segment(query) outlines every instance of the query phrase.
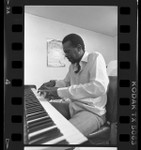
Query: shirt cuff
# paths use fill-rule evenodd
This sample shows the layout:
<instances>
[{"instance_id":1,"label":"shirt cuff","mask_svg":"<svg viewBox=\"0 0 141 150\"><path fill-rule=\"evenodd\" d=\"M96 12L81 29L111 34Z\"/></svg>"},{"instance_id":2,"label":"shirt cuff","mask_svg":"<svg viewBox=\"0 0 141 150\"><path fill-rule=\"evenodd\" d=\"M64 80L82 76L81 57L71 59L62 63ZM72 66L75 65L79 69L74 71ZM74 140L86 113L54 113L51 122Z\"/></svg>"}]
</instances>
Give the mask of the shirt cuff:
<instances>
[{"instance_id":1,"label":"shirt cuff","mask_svg":"<svg viewBox=\"0 0 141 150\"><path fill-rule=\"evenodd\" d=\"M57 91L58 96L62 98L70 98L69 87L64 87L62 88L58 88Z\"/></svg>"}]
</instances>

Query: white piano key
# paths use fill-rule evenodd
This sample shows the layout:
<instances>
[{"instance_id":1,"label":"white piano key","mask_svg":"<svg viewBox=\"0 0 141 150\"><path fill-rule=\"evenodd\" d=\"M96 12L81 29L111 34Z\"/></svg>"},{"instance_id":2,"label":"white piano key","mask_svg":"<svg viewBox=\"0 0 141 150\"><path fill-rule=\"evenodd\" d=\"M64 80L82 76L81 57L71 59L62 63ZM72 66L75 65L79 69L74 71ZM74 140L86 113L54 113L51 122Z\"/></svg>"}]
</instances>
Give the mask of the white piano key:
<instances>
[{"instance_id":1,"label":"white piano key","mask_svg":"<svg viewBox=\"0 0 141 150\"><path fill-rule=\"evenodd\" d=\"M42 112L45 112L43 111L38 111L40 112L32 113L25 116L27 117L38 114Z\"/></svg>"},{"instance_id":2,"label":"white piano key","mask_svg":"<svg viewBox=\"0 0 141 150\"><path fill-rule=\"evenodd\" d=\"M27 121L27 124L32 123L32 122L40 120L45 118L49 118L49 116L43 116L45 117L38 118L33 120Z\"/></svg>"},{"instance_id":3,"label":"white piano key","mask_svg":"<svg viewBox=\"0 0 141 150\"><path fill-rule=\"evenodd\" d=\"M34 136L41 133L48 131L52 129L56 128L56 125L53 125L53 126L39 130L32 133L30 133L28 137L29 137L29 139Z\"/></svg>"},{"instance_id":4,"label":"white piano key","mask_svg":"<svg viewBox=\"0 0 141 150\"><path fill-rule=\"evenodd\" d=\"M66 137L62 136L57 138L44 143L40 143L43 144L55 144L62 141L63 140L65 140L65 138Z\"/></svg>"}]
</instances>

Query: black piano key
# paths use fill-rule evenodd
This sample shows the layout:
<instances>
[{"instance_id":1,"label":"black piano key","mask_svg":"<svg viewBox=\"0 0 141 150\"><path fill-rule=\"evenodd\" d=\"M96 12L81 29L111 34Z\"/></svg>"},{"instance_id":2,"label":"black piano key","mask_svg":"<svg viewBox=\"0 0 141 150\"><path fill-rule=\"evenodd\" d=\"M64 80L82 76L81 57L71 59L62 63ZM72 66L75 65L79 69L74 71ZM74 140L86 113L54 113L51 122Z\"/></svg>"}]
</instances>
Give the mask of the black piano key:
<instances>
[{"instance_id":1,"label":"black piano key","mask_svg":"<svg viewBox=\"0 0 141 150\"><path fill-rule=\"evenodd\" d=\"M26 111L26 115L27 117L39 114L44 113L46 113L42 110L38 110L40 111L33 112L29 112L27 113Z\"/></svg>"},{"instance_id":2,"label":"black piano key","mask_svg":"<svg viewBox=\"0 0 141 150\"><path fill-rule=\"evenodd\" d=\"M29 109L25 112L28 114L35 113L43 110L40 108L37 109Z\"/></svg>"},{"instance_id":3,"label":"black piano key","mask_svg":"<svg viewBox=\"0 0 141 150\"><path fill-rule=\"evenodd\" d=\"M43 111L39 111L37 112L26 114L27 121L28 120L32 120L36 119L47 116L49 115L45 112Z\"/></svg>"},{"instance_id":4,"label":"black piano key","mask_svg":"<svg viewBox=\"0 0 141 150\"><path fill-rule=\"evenodd\" d=\"M40 103L36 101L29 101L27 102L24 103L28 106L29 105L40 105Z\"/></svg>"},{"instance_id":5,"label":"black piano key","mask_svg":"<svg viewBox=\"0 0 141 150\"><path fill-rule=\"evenodd\" d=\"M38 106L26 107L28 111L29 110L40 109L44 109L42 107L38 105Z\"/></svg>"},{"instance_id":6,"label":"black piano key","mask_svg":"<svg viewBox=\"0 0 141 150\"><path fill-rule=\"evenodd\" d=\"M31 104L34 103L32 104L36 103L39 104L39 102L34 100L33 102L33 100L28 98L28 101L26 101L25 100L26 104ZM33 98L33 97L32 96L32 98Z\"/></svg>"},{"instance_id":7,"label":"black piano key","mask_svg":"<svg viewBox=\"0 0 141 150\"><path fill-rule=\"evenodd\" d=\"M43 116L45 117L41 117L33 120L27 121L27 124L31 124L42 120L42 119L49 118L49 116Z\"/></svg>"},{"instance_id":8,"label":"black piano key","mask_svg":"<svg viewBox=\"0 0 141 150\"><path fill-rule=\"evenodd\" d=\"M26 110L38 109L39 108L43 110L45 110L43 108L38 105L36 106L26 106Z\"/></svg>"},{"instance_id":9,"label":"black piano key","mask_svg":"<svg viewBox=\"0 0 141 150\"><path fill-rule=\"evenodd\" d=\"M44 114L45 112L41 113L40 114L40 115L44 115L44 116L39 117L35 119L27 121L28 124L36 122L41 121L45 119L48 120L48 118L51 118L47 115L45 115ZM29 117L31 116L27 116L27 118ZM35 113L35 115L36 115L36 114ZM34 115L33 114L33 116L34 116Z\"/></svg>"},{"instance_id":10,"label":"black piano key","mask_svg":"<svg viewBox=\"0 0 141 150\"><path fill-rule=\"evenodd\" d=\"M31 104L31 106L36 105L40 105L40 103L34 102L32 102L28 103L30 102L26 103L26 106L30 106Z\"/></svg>"},{"instance_id":11,"label":"black piano key","mask_svg":"<svg viewBox=\"0 0 141 150\"><path fill-rule=\"evenodd\" d=\"M54 129L48 131L34 136L32 138L31 136L30 142L35 140L36 141L31 144L40 144L51 140L57 138L61 136L63 136L59 129L58 128L54 128Z\"/></svg>"},{"instance_id":12,"label":"black piano key","mask_svg":"<svg viewBox=\"0 0 141 150\"><path fill-rule=\"evenodd\" d=\"M47 117L49 118L44 118L40 120L32 122L28 124L29 129L35 126L38 126L42 124L52 122L51 118Z\"/></svg>"},{"instance_id":13,"label":"black piano key","mask_svg":"<svg viewBox=\"0 0 141 150\"><path fill-rule=\"evenodd\" d=\"M52 126L55 125L54 122L50 122L48 123L42 124L38 126L33 127L29 129L28 128L28 133L32 133L38 131Z\"/></svg>"},{"instance_id":14,"label":"black piano key","mask_svg":"<svg viewBox=\"0 0 141 150\"><path fill-rule=\"evenodd\" d=\"M46 112L38 114L31 116L30 116L26 118L27 120L28 121L32 120L46 116L47 116Z\"/></svg>"},{"instance_id":15,"label":"black piano key","mask_svg":"<svg viewBox=\"0 0 141 150\"><path fill-rule=\"evenodd\" d=\"M33 116L37 114L41 114L45 113L45 112L41 110L42 111L40 111L33 113L26 114L26 117Z\"/></svg>"},{"instance_id":16,"label":"black piano key","mask_svg":"<svg viewBox=\"0 0 141 150\"><path fill-rule=\"evenodd\" d=\"M28 105L27 107L26 105L26 110L28 110L40 108L44 110L41 106L37 105L33 105L33 106Z\"/></svg>"},{"instance_id":17,"label":"black piano key","mask_svg":"<svg viewBox=\"0 0 141 150\"><path fill-rule=\"evenodd\" d=\"M42 108L43 109L43 107L42 107L38 104L39 105L33 105L35 104L31 105L26 105L26 108L30 109L37 108Z\"/></svg>"},{"instance_id":18,"label":"black piano key","mask_svg":"<svg viewBox=\"0 0 141 150\"><path fill-rule=\"evenodd\" d=\"M26 110L26 115L27 117L30 116L38 114L41 112L45 112L41 110L37 111L38 110L34 111L28 112Z\"/></svg>"},{"instance_id":19,"label":"black piano key","mask_svg":"<svg viewBox=\"0 0 141 150\"><path fill-rule=\"evenodd\" d=\"M38 103L38 100L32 98L35 98L32 96L30 97L26 97L28 98L26 102L26 103L30 103L34 102Z\"/></svg>"},{"instance_id":20,"label":"black piano key","mask_svg":"<svg viewBox=\"0 0 141 150\"><path fill-rule=\"evenodd\" d=\"M39 114L37 113L43 111L41 109L39 110L34 110L26 111L26 115L29 115L34 113L35 114Z\"/></svg>"},{"instance_id":21,"label":"black piano key","mask_svg":"<svg viewBox=\"0 0 141 150\"><path fill-rule=\"evenodd\" d=\"M27 100L29 103L31 99L31 101L36 101L36 99L33 99L35 97L36 98L35 95L29 94L25 97L29 98ZM29 101L29 99L30 99L30 100Z\"/></svg>"},{"instance_id":22,"label":"black piano key","mask_svg":"<svg viewBox=\"0 0 141 150\"><path fill-rule=\"evenodd\" d=\"M33 100L35 101L31 100L34 98L32 97L33 98L29 100L29 97L28 100L29 101L25 101L27 104L30 103L28 104L33 103L38 103L40 102Z\"/></svg>"},{"instance_id":23,"label":"black piano key","mask_svg":"<svg viewBox=\"0 0 141 150\"><path fill-rule=\"evenodd\" d=\"M38 110L39 109L43 110L43 108L38 106L30 108L27 108L27 111Z\"/></svg>"}]
</instances>

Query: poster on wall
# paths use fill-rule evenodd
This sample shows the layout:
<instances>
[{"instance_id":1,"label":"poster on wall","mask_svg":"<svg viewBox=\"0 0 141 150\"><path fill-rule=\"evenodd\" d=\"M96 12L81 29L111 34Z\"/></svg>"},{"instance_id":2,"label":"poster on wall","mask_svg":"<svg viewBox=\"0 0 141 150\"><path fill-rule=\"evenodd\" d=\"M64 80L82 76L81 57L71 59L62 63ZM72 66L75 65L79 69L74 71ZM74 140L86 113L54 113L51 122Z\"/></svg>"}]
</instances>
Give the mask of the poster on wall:
<instances>
[{"instance_id":1,"label":"poster on wall","mask_svg":"<svg viewBox=\"0 0 141 150\"><path fill-rule=\"evenodd\" d=\"M63 51L62 42L58 40L52 39L53 40L48 40L47 43L47 66L50 67L65 67L65 56Z\"/></svg>"}]
</instances>

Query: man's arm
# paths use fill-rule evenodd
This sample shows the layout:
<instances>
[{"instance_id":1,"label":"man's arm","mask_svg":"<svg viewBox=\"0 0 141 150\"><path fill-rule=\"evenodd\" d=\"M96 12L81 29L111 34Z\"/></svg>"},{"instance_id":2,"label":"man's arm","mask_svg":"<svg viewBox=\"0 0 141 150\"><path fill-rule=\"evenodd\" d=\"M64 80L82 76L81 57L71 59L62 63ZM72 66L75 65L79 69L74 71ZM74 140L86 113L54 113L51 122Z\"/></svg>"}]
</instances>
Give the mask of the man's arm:
<instances>
[{"instance_id":1,"label":"man's arm","mask_svg":"<svg viewBox=\"0 0 141 150\"><path fill-rule=\"evenodd\" d=\"M43 84L38 90L38 93L39 91L42 96L43 94L45 98L52 99L60 99L59 95L58 97L57 89L61 87L65 87L70 85L70 79L69 72L68 72L64 80L52 80L49 82Z\"/></svg>"},{"instance_id":2,"label":"man's arm","mask_svg":"<svg viewBox=\"0 0 141 150\"><path fill-rule=\"evenodd\" d=\"M103 56L101 54L97 54L97 58L95 60L95 58L92 54L89 61L90 63L91 61L89 71L90 76L89 83L82 84L69 86L69 87L60 88L57 90L59 97L64 97L72 99L76 99L91 98L93 97L94 98L101 96L106 93L109 82L108 76L106 70L106 65Z\"/></svg>"}]
</instances>

